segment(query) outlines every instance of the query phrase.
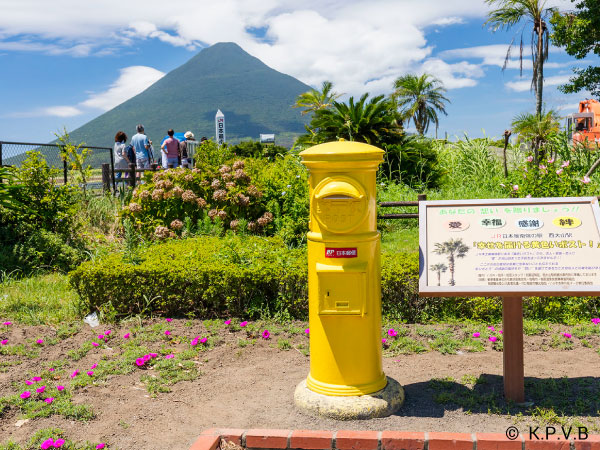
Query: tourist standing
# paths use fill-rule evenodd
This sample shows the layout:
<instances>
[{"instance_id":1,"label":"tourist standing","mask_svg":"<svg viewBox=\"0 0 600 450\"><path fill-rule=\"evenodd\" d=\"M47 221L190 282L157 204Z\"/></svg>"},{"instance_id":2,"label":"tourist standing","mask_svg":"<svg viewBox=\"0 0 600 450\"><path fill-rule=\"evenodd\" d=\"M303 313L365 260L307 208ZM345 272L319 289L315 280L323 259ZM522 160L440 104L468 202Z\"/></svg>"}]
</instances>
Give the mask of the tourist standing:
<instances>
[{"instance_id":1,"label":"tourist standing","mask_svg":"<svg viewBox=\"0 0 600 450\"><path fill-rule=\"evenodd\" d=\"M137 168L150 168L150 155L149 151L151 147L152 143L144 133L144 126L140 124L136 126L137 134L132 137L131 144L134 148L136 155Z\"/></svg>"},{"instance_id":2,"label":"tourist standing","mask_svg":"<svg viewBox=\"0 0 600 450\"><path fill-rule=\"evenodd\" d=\"M128 157L126 149L127 135L123 131L119 131L115 136L114 153L114 169L128 169L130 161ZM120 179L122 175L122 172L115 172L115 179Z\"/></svg>"},{"instance_id":3,"label":"tourist standing","mask_svg":"<svg viewBox=\"0 0 600 450\"><path fill-rule=\"evenodd\" d=\"M191 131L187 131L184 135L186 140L182 140L179 144L179 156L183 165L187 164L189 168L191 164L191 156L193 153L193 146L191 141L194 141L195 137Z\"/></svg>"},{"instance_id":4,"label":"tourist standing","mask_svg":"<svg viewBox=\"0 0 600 450\"><path fill-rule=\"evenodd\" d=\"M169 129L167 133L169 137L162 143L161 147L161 151L163 155L163 161L164 163L166 158L166 163L165 167L168 168L170 164L174 167L178 167L179 147L179 142L174 136L174 129Z\"/></svg>"}]
</instances>

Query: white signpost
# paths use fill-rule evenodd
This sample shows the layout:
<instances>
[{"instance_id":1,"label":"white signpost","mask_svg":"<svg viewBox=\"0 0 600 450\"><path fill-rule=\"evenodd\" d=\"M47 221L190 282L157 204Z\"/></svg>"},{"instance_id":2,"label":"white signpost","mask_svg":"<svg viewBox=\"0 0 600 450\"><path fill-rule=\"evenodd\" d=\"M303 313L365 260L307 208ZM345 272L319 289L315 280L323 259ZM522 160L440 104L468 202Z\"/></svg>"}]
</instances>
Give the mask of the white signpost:
<instances>
[{"instance_id":1,"label":"white signpost","mask_svg":"<svg viewBox=\"0 0 600 450\"><path fill-rule=\"evenodd\" d=\"M222 145L226 141L225 128L225 117L219 108L216 114L215 118L216 136L216 141L218 145Z\"/></svg>"}]
</instances>

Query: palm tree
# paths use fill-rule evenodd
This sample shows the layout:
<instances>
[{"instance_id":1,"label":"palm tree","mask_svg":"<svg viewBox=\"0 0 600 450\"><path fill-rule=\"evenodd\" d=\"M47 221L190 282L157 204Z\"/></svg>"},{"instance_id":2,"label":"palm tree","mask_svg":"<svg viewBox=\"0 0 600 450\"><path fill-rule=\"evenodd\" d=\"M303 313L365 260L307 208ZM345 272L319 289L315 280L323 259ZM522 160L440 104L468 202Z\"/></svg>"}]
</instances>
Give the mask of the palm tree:
<instances>
[{"instance_id":1,"label":"palm tree","mask_svg":"<svg viewBox=\"0 0 600 450\"><path fill-rule=\"evenodd\" d=\"M437 263L439 264L434 264L430 266L430 270L437 273L438 282L438 286L442 285L441 284L441 273L445 273L447 269L446 265L442 263Z\"/></svg>"},{"instance_id":2,"label":"palm tree","mask_svg":"<svg viewBox=\"0 0 600 450\"><path fill-rule=\"evenodd\" d=\"M515 133L519 134L516 142L520 143L524 141L529 142L534 153L534 160L537 165L545 156L546 150L545 146L552 136L559 132L560 128L559 122L560 118L555 111L551 110L545 113L537 114L527 113L521 114L515 117L511 125Z\"/></svg>"},{"instance_id":3,"label":"palm tree","mask_svg":"<svg viewBox=\"0 0 600 450\"><path fill-rule=\"evenodd\" d=\"M442 255L444 254L447 255L451 277L449 284L454 287L455 283L454 277L455 267L455 258L462 258L466 255L470 248L459 238L456 239L451 239L445 242L441 243L436 243L434 253Z\"/></svg>"},{"instance_id":4,"label":"palm tree","mask_svg":"<svg viewBox=\"0 0 600 450\"><path fill-rule=\"evenodd\" d=\"M369 144L381 146L385 143L394 143L403 135L399 116L396 111L394 103L383 95L376 96L367 101L369 94L365 92L356 103L352 96L347 103L333 101L331 108L316 111L309 127L314 129L320 142L334 141L342 138L352 141L364 142Z\"/></svg>"},{"instance_id":5,"label":"palm tree","mask_svg":"<svg viewBox=\"0 0 600 450\"><path fill-rule=\"evenodd\" d=\"M412 119L419 134L422 135L427 132L431 122L436 124L436 133L439 125L437 111L447 115L445 108L446 104L451 102L445 95L446 91L441 81L429 74L425 73L420 76L410 74L399 77L394 83L394 87L395 91L392 95L398 106L401 110L401 116L409 122Z\"/></svg>"},{"instance_id":6,"label":"palm tree","mask_svg":"<svg viewBox=\"0 0 600 450\"><path fill-rule=\"evenodd\" d=\"M322 83L321 92L313 88L309 91L299 95L296 100L296 103L292 106L296 108L300 107L306 109L300 113L304 115L310 112L314 112L328 108L332 105L332 102L342 95L332 91L333 87L332 83L328 81Z\"/></svg>"},{"instance_id":7,"label":"palm tree","mask_svg":"<svg viewBox=\"0 0 600 450\"><path fill-rule=\"evenodd\" d=\"M521 33L519 61L522 75L523 51L523 31L527 24L533 24L531 43L531 49L533 66L532 85L536 95L536 113L541 116L542 110L543 70L544 63L548 58L549 34L545 19L557 10L552 7L546 7L547 0L485 0L488 5L498 6L491 11L485 24L489 24L493 33L499 29L507 29L519 23L524 22ZM507 66L515 38L514 37L508 48L502 70Z\"/></svg>"}]
</instances>

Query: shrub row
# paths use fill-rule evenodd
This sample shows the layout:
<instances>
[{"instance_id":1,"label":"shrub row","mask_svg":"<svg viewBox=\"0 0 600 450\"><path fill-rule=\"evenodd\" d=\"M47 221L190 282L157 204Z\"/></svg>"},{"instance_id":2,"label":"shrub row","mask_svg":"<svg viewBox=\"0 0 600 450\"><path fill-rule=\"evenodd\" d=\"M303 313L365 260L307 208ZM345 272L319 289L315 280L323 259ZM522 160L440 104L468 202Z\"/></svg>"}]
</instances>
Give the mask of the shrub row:
<instances>
[{"instance_id":1,"label":"shrub row","mask_svg":"<svg viewBox=\"0 0 600 450\"><path fill-rule=\"evenodd\" d=\"M142 249L133 264L122 254L113 254L103 259L84 263L70 274L70 281L82 299L92 309L119 315L159 313L173 315L192 315L198 317L216 317L235 316L251 318L282 315L306 320L308 311L307 292L307 260L305 248L288 249L280 238L228 235L224 237L205 237L169 241ZM426 298L418 296L418 255L414 253L383 253L382 258L382 309L385 316L410 323L466 319L500 322L502 315L502 302L500 298ZM529 297L524 300L524 317L532 319L565 322L588 319L599 315L600 297L573 297L549 298Z\"/></svg>"}]
</instances>

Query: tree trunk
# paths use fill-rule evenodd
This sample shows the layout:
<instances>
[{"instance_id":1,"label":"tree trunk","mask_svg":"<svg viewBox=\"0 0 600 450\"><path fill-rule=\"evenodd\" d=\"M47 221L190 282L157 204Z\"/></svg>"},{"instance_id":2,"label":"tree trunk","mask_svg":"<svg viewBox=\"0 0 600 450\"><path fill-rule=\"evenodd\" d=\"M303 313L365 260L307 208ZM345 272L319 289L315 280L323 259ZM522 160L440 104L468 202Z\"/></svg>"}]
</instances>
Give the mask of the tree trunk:
<instances>
[{"instance_id":1,"label":"tree trunk","mask_svg":"<svg viewBox=\"0 0 600 450\"><path fill-rule=\"evenodd\" d=\"M437 272L438 282L438 284L436 285L441 286L441 272L439 269Z\"/></svg>"},{"instance_id":2,"label":"tree trunk","mask_svg":"<svg viewBox=\"0 0 600 450\"><path fill-rule=\"evenodd\" d=\"M538 35L537 49L537 74L536 97L536 113L540 119L541 118L542 108L543 78L543 28L541 22L539 23L537 31Z\"/></svg>"},{"instance_id":3,"label":"tree trunk","mask_svg":"<svg viewBox=\"0 0 600 450\"><path fill-rule=\"evenodd\" d=\"M450 254L448 258L449 262L449 268L451 276L450 283L448 283L452 286L456 285L455 284L454 275L455 264L454 255L452 254Z\"/></svg>"}]
</instances>

